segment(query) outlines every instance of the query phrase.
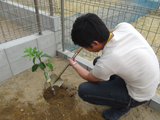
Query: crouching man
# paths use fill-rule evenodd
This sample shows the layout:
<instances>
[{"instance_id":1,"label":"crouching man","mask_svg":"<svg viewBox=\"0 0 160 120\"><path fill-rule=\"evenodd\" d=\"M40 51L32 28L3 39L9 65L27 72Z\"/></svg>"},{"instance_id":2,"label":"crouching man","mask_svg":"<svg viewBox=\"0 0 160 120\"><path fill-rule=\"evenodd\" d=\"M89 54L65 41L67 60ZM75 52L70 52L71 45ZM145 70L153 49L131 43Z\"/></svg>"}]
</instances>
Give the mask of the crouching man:
<instances>
[{"instance_id":1,"label":"crouching man","mask_svg":"<svg viewBox=\"0 0 160 120\"><path fill-rule=\"evenodd\" d=\"M153 50L144 38L131 24L123 22L117 25L114 30L109 30L103 22L96 14L89 13L79 17L75 20L71 34L72 39L75 44L80 46L89 51L94 52L98 52L102 49L102 55L96 58L93 62L94 66L93 70L89 72L79 65L75 60L69 59L70 64L77 72L83 79L87 80L87 82L82 83L79 87L78 91L79 95L83 100L93 104L110 106L111 108L104 111L101 115L107 120L116 120L128 112L132 108L140 105L151 99L155 94L157 87L160 82L159 77L159 63L155 54Z\"/></svg>"}]
</instances>

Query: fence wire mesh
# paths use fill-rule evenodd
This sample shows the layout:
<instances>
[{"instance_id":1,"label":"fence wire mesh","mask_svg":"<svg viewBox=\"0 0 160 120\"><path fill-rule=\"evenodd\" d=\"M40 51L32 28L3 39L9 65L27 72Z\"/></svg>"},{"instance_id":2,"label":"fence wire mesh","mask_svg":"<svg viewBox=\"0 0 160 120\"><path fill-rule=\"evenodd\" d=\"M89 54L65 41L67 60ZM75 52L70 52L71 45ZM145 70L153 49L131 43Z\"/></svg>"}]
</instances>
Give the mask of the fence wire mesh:
<instances>
[{"instance_id":1,"label":"fence wire mesh","mask_svg":"<svg viewBox=\"0 0 160 120\"><path fill-rule=\"evenodd\" d=\"M118 23L123 22L127 22L133 25L145 38L152 47L157 55L159 60L160 60L160 53L159 49L160 43L159 36L160 38L160 16L159 3L153 1L152 4L148 5L149 1L141 5L139 1L138 4L137 4L133 2L128 2L120 1L114 2L102 1L82 1L70 0L66 0L65 3L65 39L66 49L73 51L77 46L73 44L70 36L73 23L77 17L78 17L83 14L88 13L94 13L98 15L103 21L109 29L114 29L114 28ZM84 50L82 50L86 52L81 52L80 55L92 61L94 57L98 56L102 53L101 52L97 53L91 53Z\"/></svg>"},{"instance_id":2,"label":"fence wire mesh","mask_svg":"<svg viewBox=\"0 0 160 120\"><path fill-rule=\"evenodd\" d=\"M60 13L59 7L60 5L60 1L59 1L55 3L55 0L45 1L46 0L0 0L0 43L6 42L12 40L26 36L36 33L40 32L40 30L43 31L47 29L47 30L51 30L55 29L51 26L51 21L49 17L46 16L56 16L54 15ZM37 18L38 14L36 12L35 7L37 7L40 15L40 20L41 21L37 22ZM35 1L38 3L39 4L35 4Z\"/></svg>"}]
</instances>

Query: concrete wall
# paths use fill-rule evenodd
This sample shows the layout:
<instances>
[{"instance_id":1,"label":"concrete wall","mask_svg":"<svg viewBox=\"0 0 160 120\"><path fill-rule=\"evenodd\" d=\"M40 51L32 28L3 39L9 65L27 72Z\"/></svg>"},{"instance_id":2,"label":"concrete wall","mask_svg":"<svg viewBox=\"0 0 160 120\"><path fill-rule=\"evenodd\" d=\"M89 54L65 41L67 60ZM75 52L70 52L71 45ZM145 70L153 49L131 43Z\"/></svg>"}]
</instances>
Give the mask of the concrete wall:
<instances>
[{"instance_id":1,"label":"concrete wall","mask_svg":"<svg viewBox=\"0 0 160 120\"><path fill-rule=\"evenodd\" d=\"M53 57L54 56L56 55L57 44L55 37L55 33L51 31L47 30L48 31L44 31L42 35L35 34L30 36L25 37L15 40L1 44L0 45L0 82L2 82L11 77L18 74L27 69L31 68L33 64L30 60L29 62L29 57L20 57L26 54L24 53L23 52L25 47L29 48L30 47L38 47L36 48L40 51L43 51L43 53L46 53ZM43 58L42 61L44 61L48 58Z\"/></svg>"},{"instance_id":2,"label":"concrete wall","mask_svg":"<svg viewBox=\"0 0 160 120\"><path fill-rule=\"evenodd\" d=\"M39 11L42 30L46 30L47 28L47 31L43 31L41 35L36 34L25 37L15 40L1 44L0 45L0 82L2 82L11 77L27 69L32 67L33 63L29 61L29 57L25 57L23 58L20 56L23 56L24 47L37 47L39 51L43 51L43 52L48 54L52 57L56 55L56 49L61 48L61 34L60 29L61 31L60 22L60 17L58 16L49 16L49 13L46 13L42 11ZM18 24L22 26L23 27L27 28L32 31L36 31L37 33L37 28L36 24L37 24L36 18L35 9L15 3L8 1L0 1L0 16L5 18L5 19ZM43 58L42 61L46 60L48 58ZM51 30L53 31L48 31Z\"/></svg>"}]
</instances>

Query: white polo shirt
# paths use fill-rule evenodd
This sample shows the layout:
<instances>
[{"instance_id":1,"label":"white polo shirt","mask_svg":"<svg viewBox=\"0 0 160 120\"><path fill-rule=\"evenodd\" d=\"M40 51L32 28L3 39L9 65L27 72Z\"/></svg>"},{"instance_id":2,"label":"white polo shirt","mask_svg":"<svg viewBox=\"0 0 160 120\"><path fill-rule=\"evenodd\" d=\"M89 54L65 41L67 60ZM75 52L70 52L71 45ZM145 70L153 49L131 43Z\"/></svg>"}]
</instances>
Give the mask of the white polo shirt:
<instances>
[{"instance_id":1,"label":"white polo shirt","mask_svg":"<svg viewBox=\"0 0 160 120\"><path fill-rule=\"evenodd\" d=\"M119 76L123 79L125 80L129 94L132 98L140 102L143 101L150 100L155 94L157 87L160 82L159 75L159 63L155 54L153 50L144 38L131 24L123 22L123 23L118 24L115 28L114 33L113 31L114 36L105 46L103 50L102 55L98 60L94 68L93 69L93 74L94 76L103 80L109 80L110 76L114 74L118 75Z\"/></svg>"}]
</instances>

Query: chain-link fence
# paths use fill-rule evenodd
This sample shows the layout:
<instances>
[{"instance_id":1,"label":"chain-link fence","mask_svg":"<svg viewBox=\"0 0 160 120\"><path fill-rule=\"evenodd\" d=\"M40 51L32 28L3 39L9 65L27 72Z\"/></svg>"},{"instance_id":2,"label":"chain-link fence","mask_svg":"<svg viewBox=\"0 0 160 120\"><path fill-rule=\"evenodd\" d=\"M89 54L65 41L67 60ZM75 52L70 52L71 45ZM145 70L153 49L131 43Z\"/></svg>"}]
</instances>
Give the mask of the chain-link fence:
<instances>
[{"instance_id":1,"label":"chain-link fence","mask_svg":"<svg viewBox=\"0 0 160 120\"><path fill-rule=\"evenodd\" d=\"M160 37L160 17L159 0L112 0L112 3L108 0L64 0L64 13L63 13L65 25L64 27L65 35L63 38L65 42L65 48L73 52L78 46L74 45L71 39L70 34L74 20L81 15L89 12L97 14L104 22L109 29L113 29L118 23L123 22L128 22L132 24L146 39L153 48L160 61L160 57L159 48L160 42L158 38ZM47 29L54 30L54 26L52 26L51 20L48 16L61 16L62 11L61 10L61 0L4 0L0 0L0 43L7 42L7 41L16 39L21 37L30 35L36 33L42 34L40 33ZM99 56L102 52L96 53L91 53L84 50L79 54L92 62L94 57Z\"/></svg>"},{"instance_id":2,"label":"chain-link fence","mask_svg":"<svg viewBox=\"0 0 160 120\"><path fill-rule=\"evenodd\" d=\"M56 2L54 1L56 0L46 0L48 1L42 0L0 0L0 43L2 43L19 38L30 35L35 33L39 33L41 35L43 30L54 30L54 28L52 18L56 16L56 14L59 14L60 12L60 7L59 9L60 1Z\"/></svg>"},{"instance_id":3,"label":"chain-link fence","mask_svg":"<svg viewBox=\"0 0 160 120\"><path fill-rule=\"evenodd\" d=\"M103 21L109 29L113 29L118 23L123 22L127 22L132 24L146 39L152 47L157 55L159 60L160 60L160 53L159 49L160 45L160 38L159 40L160 34L160 16L159 1L155 0L150 1L148 0L137 0L126 2L128 0L124 1L116 1L112 2L100 0L98 1L90 1L86 0L84 1L70 0L66 0L65 3L65 32L65 45L66 49L73 51L77 46L73 44L70 36L73 23L77 17L78 17L82 14L89 13L94 13L98 15ZM102 55L101 54L101 52L97 53L91 53L84 50L79 54L82 56L87 59L91 61L95 58L94 57Z\"/></svg>"},{"instance_id":4,"label":"chain-link fence","mask_svg":"<svg viewBox=\"0 0 160 120\"><path fill-rule=\"evenodd\" d=\"M160 41L158 38L160 37L160 16L159 1L157 0L115 0L111 2L108 0L64 0L64 10L65 32L64 41L65 39L65 48L71 51L75 50L78 46L74 45L71 39L70 34L74 20L81 15L89 12L97 14L104 22L109 29L113 29L118 23L123 22L128 22L132 24L146 39L153 48L159 59L160 55L159 51ZM0 3L0 41L1 43L18 38L36 33L40 33L44 30L48 29L52 30L55 29L51 25L51 21L46 17L51 16L61 16L61 0L46 0L48 1L42 0L1 0ZM98 56L102 53L91 53L83 50L80 55L92 61L94 57ZM42 15L44 16L39 16L39 14Z\"/></svg>"}]
</instances>

